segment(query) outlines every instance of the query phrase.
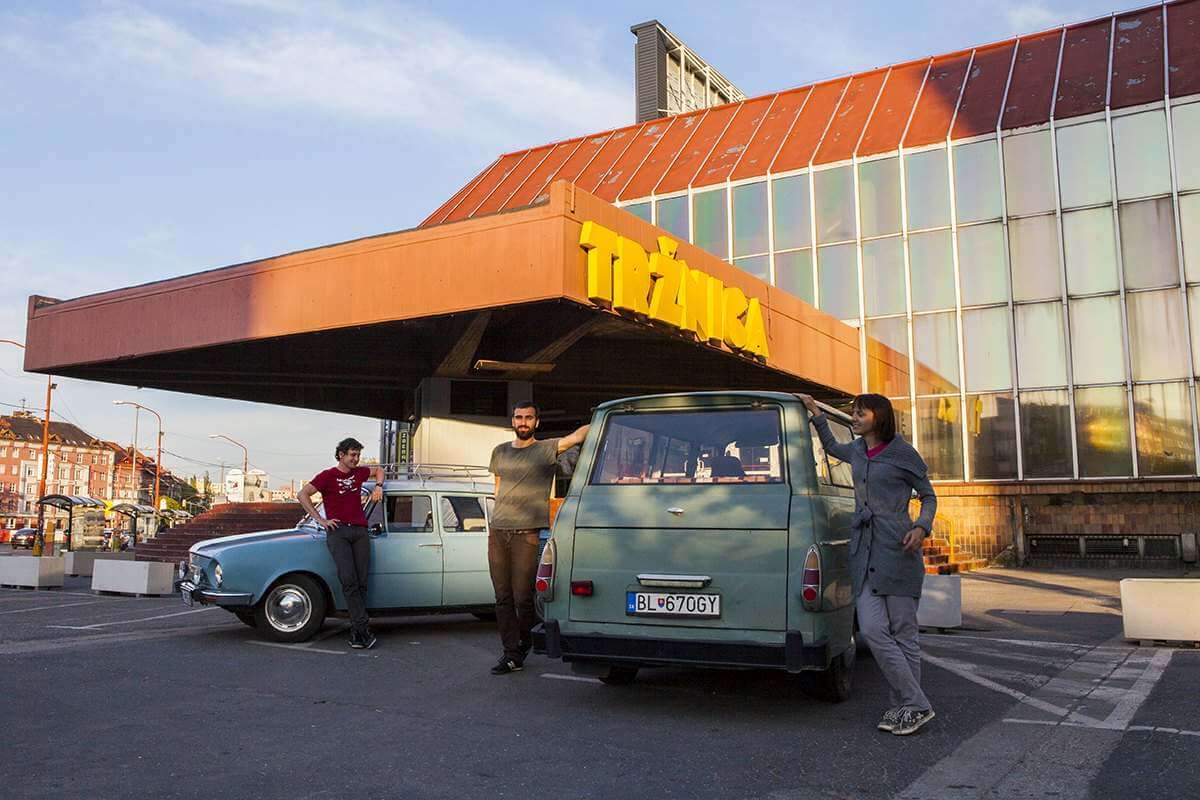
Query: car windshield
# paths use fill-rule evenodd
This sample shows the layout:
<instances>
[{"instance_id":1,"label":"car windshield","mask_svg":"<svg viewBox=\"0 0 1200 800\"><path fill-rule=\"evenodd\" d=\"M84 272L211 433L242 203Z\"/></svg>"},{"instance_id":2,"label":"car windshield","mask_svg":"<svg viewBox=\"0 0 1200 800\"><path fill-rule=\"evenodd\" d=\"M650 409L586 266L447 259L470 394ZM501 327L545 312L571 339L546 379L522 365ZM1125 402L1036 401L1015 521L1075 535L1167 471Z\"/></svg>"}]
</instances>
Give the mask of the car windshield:
<instances>
[{"instance_id":1,"label":"car windshield","mask_svg":"<svg viewBox=\"0 0 1200 800\"><path fill-rule=\"evenodd\" d=\"M726 483L783 483L780 416L778 408L760 409L741 408L682 412L654 411L613 414L609 417L591 479L592 484L703 484Z\"/></svg>"}]
</instances>

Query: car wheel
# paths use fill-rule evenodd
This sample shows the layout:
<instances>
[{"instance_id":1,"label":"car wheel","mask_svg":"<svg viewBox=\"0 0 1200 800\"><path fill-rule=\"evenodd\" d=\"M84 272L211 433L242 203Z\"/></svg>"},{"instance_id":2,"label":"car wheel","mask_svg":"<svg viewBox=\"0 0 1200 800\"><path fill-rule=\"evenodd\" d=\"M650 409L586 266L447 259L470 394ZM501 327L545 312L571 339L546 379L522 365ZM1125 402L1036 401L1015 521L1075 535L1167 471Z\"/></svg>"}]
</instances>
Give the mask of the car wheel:
<instances>
[{"instance_id":1,"label":"car wheel","mask_svg":"<svg viewBox=\"0 0 1200 800\"><path fill-rule=\"evenodd\" d=\"M262 634L273 641L292 643L305 641L315 634L323 624L327 612L326 593L317 581L307 575L294 574L283 577L272 586L254 609L254 624Z\"/></svg>"},{"instance_id":2,"label":"car wheel","mask_svg":"<svg viewBox=\"0 0 1200 800\"><path fill-rule=\"evenodd\" d=\"M242 610L234 611L233 613L239 621L250 627L257 627L254 611L252 610Z\"/></svg>"},{"instance_id":3,"label":"car wheel","mask_svg":"<svg viewBox=\"0 0 1200 800\"><path fill-rule=\"evenodd\" d=\"M857 647L856 638L852 635L849 645L842 653L832 659L828 669L814 673L805 673L801 676L803 689L817 699L835 703L845 701L850 697L852 685L852 677L856 656Z\"/></svg>"},{"instance_id":4,"label":"car wheel","mask_svg":"<svg viewBox=\"0 0 1200 800\"><path fill-rule=\"evenodd\" d=\"M614 666L609 667L606 673L600 676L601 682L607 685L614 686L627 686L633 683L639 670L639 667L621 666Z\"/></svg>"},{"instance_id":5,"label":"car wheel","mask_svg":"<svg viewBox=\"0 0 1200 800\"><path fill-rule=\"evenodd\" d=\"M486 622L495 622L497 619L497 614L493 611L478 611L472 613L478 620Z\"/></svg>"}]
</instances>

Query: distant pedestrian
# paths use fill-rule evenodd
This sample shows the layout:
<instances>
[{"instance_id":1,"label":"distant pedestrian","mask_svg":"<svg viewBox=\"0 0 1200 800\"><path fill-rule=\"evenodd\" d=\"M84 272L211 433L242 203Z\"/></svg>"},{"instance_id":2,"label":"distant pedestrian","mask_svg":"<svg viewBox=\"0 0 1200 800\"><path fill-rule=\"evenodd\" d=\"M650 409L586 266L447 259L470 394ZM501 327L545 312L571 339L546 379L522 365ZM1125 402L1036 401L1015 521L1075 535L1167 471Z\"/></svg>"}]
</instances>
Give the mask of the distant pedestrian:
<instances>
[{"instance_id":1,"label":"distant pedestrian","mask_svg":"<svg viewBox=\"0 0 1200 800\"><path fill-rule=\"evenodd\" d=\"M335 448L336 465L319 473L302 488L298 498L304 509L326 532L326 543L334 561L351 620L350 647L357 649L372 648L378 641L369 628L366 601L370 560L370 543L361 495L362 484L370 476L377 482L369 500L379 502L382 497L384 474L380 466L368 467L358 466L363 445L354 438L345 438ZM318 512L312 501L313 495L319 492L322 498L324 515Z\"/></svg>"},{"instance_id":2,"label":"distant pedestrian","mask_svg":"<svg viewBox=\"0 0 1200 800\"><path fill-rule=\"evenodd\" d=\"M917 613L924 577L922 543L931 530L937 503L924 461L914 448L896 433L895 416L890 400L878 394L862 394L853 400L852 431L860 437L849 443L839 443L830 430L829 423L810 395L798 395L812 415L812 420L826 453L851 465L856 504L850 547L850 562L859 629L891 688L892 704L876 727L900 736L913 733L936 715L921 687L921 662ZM914 523L907 509L914 489L920 501L920 515Z\"/></svg>"},{"instance_id":3,"label":"distant pedestrian","mask_svg":"<svg viewBox=\"0 0 1200 800\"><path fill-rule=\"evenodd\" d=\"M566 437L541 441L534 438L539 422L537 405L527 402L517 404L513 409L512 423L515 439L497 446L492 453L489 469L496 478L496 498L489 532L488 561L495 594L497 619L503 650L500 660L490 671L497 676L519 671L532 646L531 631L534 623L533 580L537 567L540 529L549 528L549 503L559 455L584 441L590 426L584 425Z\"/></svg>"}]
</instances>

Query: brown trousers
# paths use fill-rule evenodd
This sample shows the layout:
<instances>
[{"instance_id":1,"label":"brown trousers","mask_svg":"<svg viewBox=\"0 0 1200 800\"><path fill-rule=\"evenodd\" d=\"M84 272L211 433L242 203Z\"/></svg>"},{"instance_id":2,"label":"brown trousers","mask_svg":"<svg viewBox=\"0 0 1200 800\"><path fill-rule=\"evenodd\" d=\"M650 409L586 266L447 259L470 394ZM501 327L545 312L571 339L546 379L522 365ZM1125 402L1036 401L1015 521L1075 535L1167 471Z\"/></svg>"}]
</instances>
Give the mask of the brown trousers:
<instances>
[{"instance_id":1,"label":"brown trousers","mask_svg":"<svg viewBox=\"0 0 1200 800\"><path fill-rule=\"evenodd\" d=\"M520 664L532 642L531 631L534 624L533 581L536 573L539 539L538 530L500 529L494 528L489 532L488 547L489 568L495 594L497 622L505 656Z\"/></svg>"}]
</instances>

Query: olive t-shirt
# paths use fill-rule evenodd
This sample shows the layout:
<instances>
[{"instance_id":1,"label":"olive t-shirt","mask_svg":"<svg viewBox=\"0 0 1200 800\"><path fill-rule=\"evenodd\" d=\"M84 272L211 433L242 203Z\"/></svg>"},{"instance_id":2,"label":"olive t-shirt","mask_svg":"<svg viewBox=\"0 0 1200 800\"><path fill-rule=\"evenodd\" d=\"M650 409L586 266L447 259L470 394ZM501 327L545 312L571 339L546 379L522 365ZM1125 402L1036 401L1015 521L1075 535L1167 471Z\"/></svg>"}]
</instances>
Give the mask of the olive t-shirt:
<instances>
[{"instance_id":1,"label":"olive t-shirt","mask_svg":"<svg viewBox=\"0 0 1200 800\"><path fill-rule=\"evenodd\" d=\"M492 528L511 529L538 529L549 527L549 498L557 464L558 439L541 440L522 448L513 447L511 442L502 443L493 450L489 470L500 478L491 523Z\"/></svg>"}]
</instances>

